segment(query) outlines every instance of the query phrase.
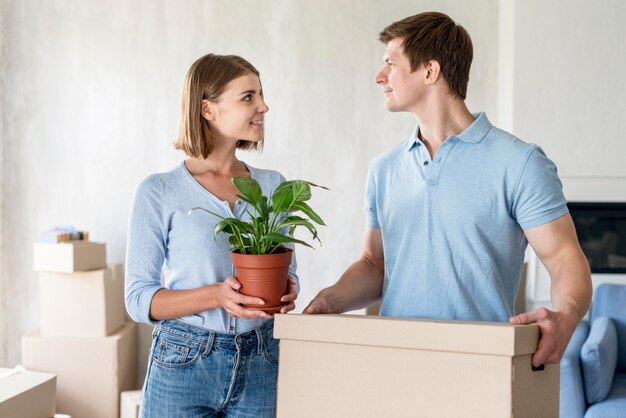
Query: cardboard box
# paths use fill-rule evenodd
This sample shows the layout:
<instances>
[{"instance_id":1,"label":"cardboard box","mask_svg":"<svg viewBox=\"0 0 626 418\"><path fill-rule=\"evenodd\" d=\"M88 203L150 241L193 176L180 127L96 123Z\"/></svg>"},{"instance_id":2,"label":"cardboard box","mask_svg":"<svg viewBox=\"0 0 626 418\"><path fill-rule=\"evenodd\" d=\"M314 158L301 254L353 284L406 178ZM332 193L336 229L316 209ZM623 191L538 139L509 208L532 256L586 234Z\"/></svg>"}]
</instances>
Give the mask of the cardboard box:
<instances>
[{"instance_id":1,"label":"cardboard box","mask_svg":"<svg viewBox=\"0 0 626 418\"><path fill-rule=\"evenodd\" d=\"M274 337L280 339L277 417L413 417L554 418L559 416L559 365L548 365L541 371L532 371L531 356L536 349L539 333L537 325L515 326L501 323L425 320L349 315L291 315L276 315Z\"/></svg>"},{"instance_id":2,"label":"cardboard box","mask_svg":"<svg viewBox=\"0 0 626 418\"><path fill-rule=\"evenodd\" d=\"M120 418L139 418L140 414L141 394L141 390L137 390L135 391L127 391L121 393L121 411Z\"/></svg>"},{"instance_id":3,"label":"cardboard box","mask_svg":"<svg viewBox=\"0 0 626 418\"><path fill-rule=\"evenodd\" d=\"M5 418L51 418L55 413L56 376L52 374L35 372L26 370L21 370L0 368L0 417Z\"/></svg>"},{"instance_id":4,"label":"cardboard box","mask_svg":"<svg viewBox=\"0 0 626 418\"><path fill-rule=\"evenodd\" d=\"M128 322L114 334L107 337L44 337L37 332L22 337L22 363L30 369L57 374L57 410L78 418L86 417L93 418L109 418L119 416L120 392L136 389L136 323Z\"/></svg>"},{"instance_id":5,"label":"cardboard box","mask_svg":"<svg viewBox=\"0 0 626 418\"><path fill-rule=\"evenodd\" d=\"M39 285L41 324L41 336L106 336L111 334L121 327L125 321L124 290L124 274L122 265L118 264L102 270L93 270L85 272L67 273L53 273L43 272L39 273Z\"/></svg>"},{"instance_id":6,"label":"cardboard box","mask_svg":"<svg viewBox=\"0 0 626 418\"><path fill-rule=\"evenodd\" d=\"M33 269L36 271L51 272L70 273L77 271L82 271L106 268L106 253L105 244L87 241L68 241L59 243L35 243L33 249Z\"/></svg>"},{"instance_id":7,"label":"cardboard box","mask_svg":"<svg viewBox=\"0 0 626 418\"><path fill-rule=\"evenodd\" d=\"M150 350L152 343L152 335L154 328L153 326L143 323L137 323L137 344L138 348L137 353L137 387L142 388L146 376L148 363L150 356Z\"/></svg>"}]
</instances>

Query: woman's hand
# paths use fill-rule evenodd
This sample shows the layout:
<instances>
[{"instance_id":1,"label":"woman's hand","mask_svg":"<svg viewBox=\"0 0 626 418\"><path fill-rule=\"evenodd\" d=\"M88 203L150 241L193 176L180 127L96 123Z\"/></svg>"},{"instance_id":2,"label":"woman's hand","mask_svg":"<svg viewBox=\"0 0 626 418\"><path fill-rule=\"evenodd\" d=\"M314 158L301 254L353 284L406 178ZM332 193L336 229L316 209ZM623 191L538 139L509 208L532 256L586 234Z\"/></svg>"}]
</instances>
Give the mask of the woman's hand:
<instances>
[{"instance_id":1,"label":"woman's hand","mask_svg":"<svg viewBox=\"0 0 626 418\"><path fill-rule=\"evenodd\" d=\"M237 290L242 286L235 276L230 276L222 283L218 284L219 288L217 294L218 301L221 307L225 309L230 315L235 317L252 319L255 318L271 318L272 316L262 311L247 309L241 305L243 304L263 306L265 302L261 299L256 297L248 296L238 293Z\"/></svg>"},{"instance_id":2,"label":"woman's hand","mask_svg":"<svg viewBox=\"0 0 626 418\"><path fill-rule=\"evenodd\" d=\"M281 298L281 302L289 302L281 308L280 313L284 314L295 309L295 305L294 301L297 299L297 295L296 284L292 277L290 275L288 279L289 280L288 285L288 293Z\"/></svg>"}]
</instances>

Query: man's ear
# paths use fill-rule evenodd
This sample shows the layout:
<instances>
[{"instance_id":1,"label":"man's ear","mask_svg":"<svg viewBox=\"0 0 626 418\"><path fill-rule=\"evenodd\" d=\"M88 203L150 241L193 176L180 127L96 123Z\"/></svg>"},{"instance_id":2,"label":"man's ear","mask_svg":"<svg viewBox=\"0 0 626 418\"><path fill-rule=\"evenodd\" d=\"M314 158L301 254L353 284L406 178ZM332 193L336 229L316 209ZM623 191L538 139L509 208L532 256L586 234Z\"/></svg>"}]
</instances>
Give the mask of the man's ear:
<instances>
[{"instance_id":1,"label":"man's ear","mask_svg":"<svg viewBox=\"0 0 626 418\"><path fill-rule=\"evenodd\" d=\"M209 121L213 121L215 118L215 111L216 111L214 103L206 99L202 99L204 100L201 100L201 114L205 119Z\"/></svg>"},{"instance_id":2,"label":"man's ear","mask_svg":"<svg viewBox=\"0 0 626 418\"><path fill-rule=\"evenodd\" d=\"M425 79L426 84L433 84L439 79L441 72L440 64L435 60L430 60L424 65L426 70Z\"/></svg>"}]
</instances>

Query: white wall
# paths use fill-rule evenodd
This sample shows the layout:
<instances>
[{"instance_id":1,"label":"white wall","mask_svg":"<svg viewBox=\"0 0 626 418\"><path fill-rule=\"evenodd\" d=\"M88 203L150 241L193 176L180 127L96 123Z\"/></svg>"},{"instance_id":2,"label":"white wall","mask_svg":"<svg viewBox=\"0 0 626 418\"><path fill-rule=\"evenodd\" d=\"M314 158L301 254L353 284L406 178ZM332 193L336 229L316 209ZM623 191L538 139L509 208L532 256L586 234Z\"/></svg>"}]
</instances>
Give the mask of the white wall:
<instances>
[{"instance_id":1,"label":"white wall","mask_svg":"<svg viewBox=\"0 0 626 418\"><path fill-rule=\"evenodd\" d=\"M4 118L0 116L0 365L4 364L2 359L6 358L7 346L7 340L4 336L6 335L6 313L4 293L4 272L5 268L4 257L4 226L5 222L4 211L4 182L3 178L4 172L4 158L3 151L4 147L3 126ZM0 115L4 114L4 80L5 76L4 49L5 38L4 33L4 3L0 1Z\"/></svg>"},{"instance_id":2,"label":"white wall","mask_svg":"<svg viewBox=\"0 0 626 418\"><path fill-rule=\"evenodd\" d=\"M31 270L31 245L39 231L65 221L89 230L93 238L107 243L109 262L123 262L127 217L134 186L147 174L168 169L184 158L170 146L177 129L180 88L185 71L194 59L207 52L242 54L260 69L270 109L267 120L267 146L263 155L241 154L252 165L279 169L289 178L303 178L329 186L333 191L316 193L313 204L329 225L321 234L324 245L315 251L299 250L301 284L300 309L319 289L332 283L358 253L363 227L361 207L363 183L369 159L408 136L414 121L407 115L386 113L379 90L372 81L384 49L375 36L388 23L419 11L439 10L450 14L468 29L474 41L475 54L468 99L471 110L486 110L493 121L527 141L540 144L559 167L567 197L573 200L626 200L626 144L619 136L625 129L626 85L621 73L626 63L626 52L620 43L625 34L626 4L618 0L586 1L495 0L457 1L290 1L250 0L234 2L201 0L184 2L147 0L131 2L1 0L0 5L0 168L2 188L0 203L0 364L11 366L20 361L20 335L39 326L37 278ZM547 304L549 281L539 265L529 273L530 306ZM608 279L594 276L596 282Z\"/></svg>"},{"instance_id":3,"label":"white wall","mask_svg":"<svg viewBox=\"0 0 626 418\"><path fill-rule=\"evenodd\" d=\"M573 201L626 201L626 142L623 137L626 127L626 79L623 74L626 63L625 30L623 24L626 18L626 3L619 0L606 0L591 2L581 0L548 2L539 0L528 0L514 3L514 25L513 128L515 133L525 140L539 144L556 163L563 181L566 197ZM532 306L549 306L549 276L541 264L533 259L530 270L529 293ZM608 281L626 283L626 275L593 274L594 285Z\"/></svg>"},{"instance_id":4,"label":"white wall","mask_svg":"<svg viewBox=\"0 0 626 418\"><path fill-rule=\"evenodd\" d=\"M134 187L146 174L169 169L185 157L170 146L177 131L180 90L186 69L199 56L208 52L241 54L260 69L270 111L267 118L266 151L261 155L242 154L242 158L253 165L277 169L290 178L304 178L330 187L333 191L315 193L312 204L329 224L320 234L324 245L315 251L300 250L299 257L302 290L298 308L303 308L319 289L333 283L359 252L364 223L361 209L363 184L369 159L409 136L414 120L405 114L390 114L384 110L381 91L373 82L385 47L377 41L377 33L390 22L428 9L446 12L465 26L473 37L475 58L467 101L473 110L486 110L493 121L498 122L498 0L484 0L471 2L422 0L373 1L241 0L236 2L200 0L192 1L70 1L4 0L5 15L4 127L2 131L5 162L2 172L5 205L2 318L10 318L0 332L7 349L0 351L0 364L12 366L20 360L20 335L39 326L37 277L31 270L32 244L41 230L66 222L90 231L92 239L107 242L108 262L123 262L128 213Z\"/></svg>"}]
</instances>

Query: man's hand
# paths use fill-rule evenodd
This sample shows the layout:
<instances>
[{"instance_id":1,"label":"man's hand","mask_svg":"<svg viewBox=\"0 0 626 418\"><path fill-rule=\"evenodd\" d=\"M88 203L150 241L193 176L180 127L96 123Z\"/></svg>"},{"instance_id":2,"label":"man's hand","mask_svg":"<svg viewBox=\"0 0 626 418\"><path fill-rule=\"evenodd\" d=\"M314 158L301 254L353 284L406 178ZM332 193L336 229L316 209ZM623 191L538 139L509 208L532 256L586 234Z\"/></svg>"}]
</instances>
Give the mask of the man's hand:
<instances>
[{"instance_id":1,"label":"man's hand","mask_svg":"<svg viewBox=\"0 0 626 418\"><path fill-rule=\"evenodd\" d=\"M325 314L332 313L331 309L330 304L325 295L327 289L322 290L308 305L303 311L303 314Z\"/></svg>"},{"instance_id":2,"label":"man's hand","mask_svg":"<svg viewBox=\"0 0 626 418\"><path fill-rule=\"evenodd\" d=\"M539 308L510 318L510 323L516 325L537 324L541 334L537 349L532 358L532 366L537 367L543 364L555 364L560 362L571 336L575 329L578 322L576 315L568 315L543 308Z\"/></svg>"},{"instance_id":3,"label":"man's hand","mask_svg":"<svg viewBox=\"0 0 626 418\"><path fill-rule=\"evenodd\" d=\"M262 311L246 309L242 304L257 305L261 308L264 304L264 301L260 298L248 296L238 293L237 290L241 288L241 285L235 276L229 276L220 286L217 297L220 304L231 316L242 318L271 318L272 316Z\"/></svg>"},{"instance_id":4,"label":"man's hand","mask_svg":"<svg viewBox=\"0 0 626 418\"><path fill-rule=\"evenodd\" d=\"M381 299L384 276L384 255L381 230L374 228L366 228L361 256L347 269L336 284L320 291L304 310L303 314L336 314L363 308Z\"/></svg>"},{"instance_id":5,"label":"man's hand","mask_svg":"<svg viewBox=\"0 0 626 418\"><path fill-rule=\"evenodd\" d=\"M297 297L296 283L291 276L289 276L288 289L288 293L281 298L281 302L289 302L281 308L280 313L284 314L295 309L295 301Z\"/></svg>"}]
</instances>

